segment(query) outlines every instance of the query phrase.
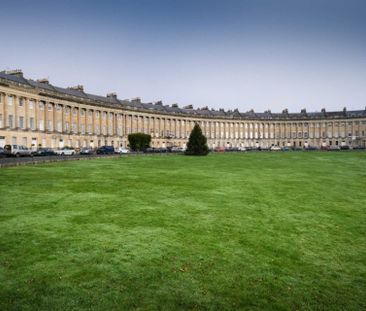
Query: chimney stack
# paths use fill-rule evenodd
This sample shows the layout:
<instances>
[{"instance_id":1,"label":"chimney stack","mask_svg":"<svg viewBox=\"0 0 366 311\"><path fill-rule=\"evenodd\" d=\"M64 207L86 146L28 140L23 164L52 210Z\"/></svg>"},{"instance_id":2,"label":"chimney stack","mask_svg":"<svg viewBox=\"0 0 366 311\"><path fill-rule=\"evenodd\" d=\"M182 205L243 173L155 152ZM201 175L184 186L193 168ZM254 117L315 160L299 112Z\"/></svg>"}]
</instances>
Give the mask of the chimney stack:
<instances>
[{"instance_id":1,"label":"chimney stack","mask_svg":"<svg viewBox=\"0 0 366 311\"><path fill-rule=\"evenodd\" d=\"M117 94L114 92L110 92L112 93L107 93L107 98L112 98L117 99Z\"/></svg>"},{"instance_id":2,"label":"chimney stack","mask_svg":"<svg viewBox=\"0 0 366 311\"><path fill-rule=\"evenodd\" d=\"M134 99L133 97L131 101L134 102L141 103L141 98L139 97L135 97Z\"/></svg>"},{"instance_id":3,"label":"chimney stack","mask_svg":"<svg viewBox=\"0 0 366 311\"><path fill-rule=\"evenodd\" d=\"M84 89L83 85L76 85L78 86L69 87L69 89L75 90L83 92L84 90Z\"/></svg>"},{"instance_id":4,"label":"chimney stack","mask_svg":"<svg viewBox=\"0 0 366 311\"><path fill-rule=\"evenodd\" d=\"M23 77L23 73L21 69L15 69L17 70L13 70L5 71L5 74L11 75L19 77Z\"/></svg>"},{"instance_id":5,"label":"chimney stack","mask_svg":"<svg viewBox=\"0 0 366 311\"><path fill-rule=\"evenodd\" d=\"M45 84L49 84L49 80L46 78L41 78L43 79L38 79L37 82L40 83Z\"/></svg>"}]
</instances>

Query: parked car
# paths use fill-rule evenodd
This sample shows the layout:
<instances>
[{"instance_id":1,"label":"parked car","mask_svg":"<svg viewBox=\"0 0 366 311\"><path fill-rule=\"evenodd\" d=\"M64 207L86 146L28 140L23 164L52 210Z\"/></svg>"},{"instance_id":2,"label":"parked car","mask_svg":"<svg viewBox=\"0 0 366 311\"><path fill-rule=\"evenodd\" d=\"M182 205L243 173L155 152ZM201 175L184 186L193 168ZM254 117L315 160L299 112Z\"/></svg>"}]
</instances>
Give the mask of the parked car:
<instances>
[{"instance_id":1,"label":"parked car","mask_svg":"<svg viewBox=\"0 0 366 311\"><path fill-rule=\"evenodd\" d=\"M290 151L290 148L286 146L284 148L283 146L281 150L284 151Z\"/></svg>"},{"instance_id":2,"label":"parked car","mask_svg":"<svg viewBox=\"0 0 366 311\"><path fill-rule=\"evenodd\" d=\"M281 148L279 146L273 145L275 146L271 146L270 150L273 151L281 151Z\"/></svg>"},{"instance_id":3,"label":"parked car","mask_svg":"<svg viewBox=\"0 0 366 311\"><path fill-rule=\"evenodd\" d=\"M342 149L340 150L350 150L350 146L346 145L342 145L340 148Z\"/></svg>"},{"instance_id":4,"label":"parked car","mask_svg":"<svg viewBox=\"0 0 366 311\"><path fill-rule=\"evenodd\" d=\"M184 148L180 147L172 147L171 150L171 152L178 153L184 152Z\"/></svg>"},{"instance_id":5,"label":"parked car","mask_svg":"<svg viewBox=\"0 0 366 311\"><path fill-rule=\"evenodd\" d=\"M14 145L5 145L4 148L5 154L8 156L14 156L18 157L25 156L31 156L31 150L26 147L27 146L12 144Z\"/></svg>"},{"instance_id":6,"label":"parked car","mask_svg":"<svg viewBox=\"0 0 366 311\"><path fill-rule=\"evenodd\" d=\"M159 153L165 153L169 152L168 148L162 147L161 148L157 148L156 151Z\"/></svg>"},{"instance_id":7,"label":"parked car","mask_svg":"<svg viewBox=\"0 0 366 311\"><path fill-rule=\"evenodd\" d=\"M130 150L126 148L122 147L120 147L117 149L117 153L121 154L125 154L130 153Z\"/></svg>"},{"instance_id":8,"label":"parked car","mask_svg":"<svg viewBox=\"0 0 366 311\"><path fill-rule=\"evenodd\" d=\"M318 150L318 148L314 146L308 146L304 149L309 151Z\"/></svg>"},{"instance_id":9,"label":"parked car","mask_svg":"<svg viewBox=\"0 0 366 311\"><path fill-rule=\"evenodd\" d=\"M144 153L153 153L157 152L155 148L151 147L150 148L146 148L144 151Z\"/></svg>"},{"instance_id":10,"label":"parked car","mask_svg":"<svg viewBox=\"0 0 366 311\"><path fill-rule=\"evenodd\" d=\"M6 157L5 151L3 147L0 147L0 159L2 157Z\"/></svg>"},{"instance_id":11,"label":"parked car","mask_svg":"<svg viewBox=\"0 0 366 311\"><path fill-rule=\"evenodd\" d=\"M35 151L32 151L32 155L35 156L49 156L56 155L56 153L53 149L49 148L40 148Z\"/></svg>"},{"instance_id":12,"label":"parked car","mask_svg":"<svg viewBox=\"0 0 366 311\"><path fill-rule=\"evenodd\" d=\"M216 152L225 152L225 148L223 147L217 147L213 150Z\"/></svg>"},{"instance_id":13,"label":"parked car","mask_svg":"<svg viewBox=\"0 0 366 311\"><path fill-rule=\"evenodd\" d=\"M325 151L329 151L330 149L330 147L328 146L321 146L321 150Z\"/></svg>"},{"instance_id":14,"label":"parked car","mask_svg":"<svg viewBox=\"0 0 366 311\"><path fill-rule=\"evenodd\" d=\"M67 147L66 147L59 149L55 151L57 155L62 155L60 156L68 155L72 155L76 154L76 153L75 149Z\"/></svg>"},{"instance_id":15,"label":"parked car","mask_svg":"<svg viewBox=\"0 0 366 311\"><path fill-rule=\"evenodd\" d=\"M340 151L341 150L340 146L334 145L333 145L329 147L329 150L332 151Z\"/></svg>"},{"instance_id":16,"label":"parked car","mask_svg":"<svg viewBox=\"0 0 366 311\"><path fill-rule=\"evenodd\" d=\"M81 155L89 155L94 153L94 150L91 148L89 148L85 147L81 149L80 152Z\"/></svg>"},{"instance_id":17,"label":"parked car","mask_svg":"<svg viewBox=\"0 0 366 311\"><path fill-rule=\"evenodd\" d=\"M245 147L240 147L239 146L238 151L247 151L247 148Z\"/></svg>"},{"instance_id":18,"label":"parked car","mask_svg":"<svg viewBox=\"0 0 366 311\"><path fill-rule=\"evenodd\" d=\"M114 154L115 152L115 150L113 146L103 146L99 148L98 148L96 152L98 154Z\"/></svg>"}]
</instances>

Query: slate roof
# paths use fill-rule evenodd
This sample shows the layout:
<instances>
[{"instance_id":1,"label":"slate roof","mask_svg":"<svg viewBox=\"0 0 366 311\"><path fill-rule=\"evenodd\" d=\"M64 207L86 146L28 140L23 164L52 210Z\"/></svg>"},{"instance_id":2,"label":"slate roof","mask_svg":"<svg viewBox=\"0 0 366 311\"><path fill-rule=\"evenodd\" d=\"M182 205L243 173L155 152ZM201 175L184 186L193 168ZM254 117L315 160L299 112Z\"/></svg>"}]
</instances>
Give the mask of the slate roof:
<instances>
[{"instance_id":1,"label":"slate roof","mask_svg":"<svg viewBox=\"0 0 366 311\"><path fill-rule=\"evenodd\" d=\"M15 84L22 87L35 90L42 94L67 99L72 96L72 99L91 104L108 107L117 107L132 110L138 110L165 114L204 117L232 119L263 120L296 120L319 119L329 118L330 119L366 117L366 106L364 110L344 111L346 110L328 112L324 111L320 112L313 112L289 113L285 112L281 113L271 113L270 111L260 112L255 112L251 110L247 112L240 112L236 109L232 111L217 110L205 108L203 109L191 109L175 107L164 105L160 102L154 103L143 103L139 100L122 100L112 96L107 97L86 93L82 90L78 89L58 87L48 83L43 83L24 78L21 72L15 75L2 71L0 74L0 83L12 85Z\"/></svg>"}]
</instances>

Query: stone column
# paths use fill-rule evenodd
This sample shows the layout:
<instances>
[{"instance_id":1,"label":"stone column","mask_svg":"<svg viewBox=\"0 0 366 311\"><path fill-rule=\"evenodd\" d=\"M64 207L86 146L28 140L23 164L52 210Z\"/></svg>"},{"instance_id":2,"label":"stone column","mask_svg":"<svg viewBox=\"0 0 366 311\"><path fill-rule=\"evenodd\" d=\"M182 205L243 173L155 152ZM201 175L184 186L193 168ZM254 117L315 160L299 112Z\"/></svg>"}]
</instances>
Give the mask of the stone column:
<instances>
[{"instance_id":1,"label":"stone column","mask_svg":"<svg viewBox=\"0 0 366 311\"><path fill-rule=\"evenodd\" d=\"M24 129L27 130L29 129L29 100L28 98L24 98L24 104L23 102L24 108Z\"/></svg>"},{"instance_id":2,"label":"stone column","mask_svg":"<svg viewBox=\"0 0 366 311\"><path fill-rule=\"evenodd\" d=\"M3 96L4 97L3 100L3 127L6 128L9 126L8 121L8 96L5 92Z\"/></svg>"},{"instance_id":3,"label":"stone column","mask_svg":"<svg viewBox=\"0 0 366 311\"><path fill-rule=\"evenodd\" d=\"M17 129L19 125L18 119L18 115L19 97L14 95L13 96L13 106L12 106L14 114L12 115L14 116L13 121L14 129Z\"/></svg>"}]
</instances>

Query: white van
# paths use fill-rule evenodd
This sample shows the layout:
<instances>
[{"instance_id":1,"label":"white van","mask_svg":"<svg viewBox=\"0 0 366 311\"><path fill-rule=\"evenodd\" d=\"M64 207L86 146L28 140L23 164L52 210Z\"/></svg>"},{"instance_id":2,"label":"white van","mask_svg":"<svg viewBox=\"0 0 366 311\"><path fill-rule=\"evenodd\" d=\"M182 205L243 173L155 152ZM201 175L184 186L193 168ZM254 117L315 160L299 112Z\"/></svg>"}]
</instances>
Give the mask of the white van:
<instances>
[{"instance_id":1,"label":"white van","mask_svg":"<svg viewBox=\"0 0 366 311\"><path fill-rule=\"evenodd\" d=\"M23 156L31 156L31 150L29 149L25 146L21 145L17 145L13 144L14 145L5 145L4 148L5 154L8 156L14 156L18 157Z\"/></svg>"}]
</instances>

